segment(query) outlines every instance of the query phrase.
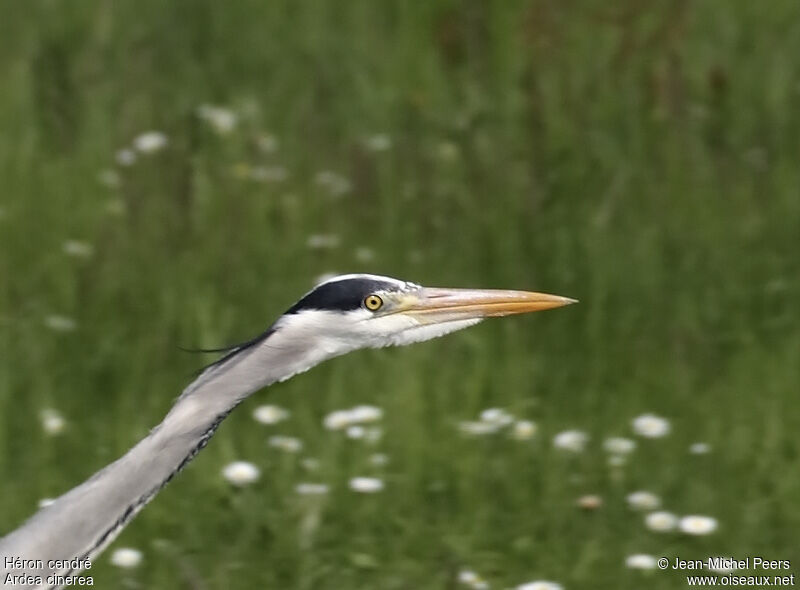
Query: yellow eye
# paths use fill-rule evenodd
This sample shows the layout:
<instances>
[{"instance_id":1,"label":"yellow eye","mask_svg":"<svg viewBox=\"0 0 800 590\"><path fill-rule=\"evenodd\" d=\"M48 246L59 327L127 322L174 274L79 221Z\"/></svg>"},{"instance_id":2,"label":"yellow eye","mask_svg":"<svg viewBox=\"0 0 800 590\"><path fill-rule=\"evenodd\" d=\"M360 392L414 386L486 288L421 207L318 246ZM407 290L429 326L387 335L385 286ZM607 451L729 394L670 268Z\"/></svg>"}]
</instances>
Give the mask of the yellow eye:
<instances>
[{"instance_id":1,"label":"yellow eye","mask_svg":"<svg viewBox=\"0 0 800 590\"><path fill-rule=\"evenodd\" d=\"M383 300L378 296L373 294L367 296L364 300L364 305L368 310L372 311L376 311L383 306Z\"/></svg>"}]
</instances>

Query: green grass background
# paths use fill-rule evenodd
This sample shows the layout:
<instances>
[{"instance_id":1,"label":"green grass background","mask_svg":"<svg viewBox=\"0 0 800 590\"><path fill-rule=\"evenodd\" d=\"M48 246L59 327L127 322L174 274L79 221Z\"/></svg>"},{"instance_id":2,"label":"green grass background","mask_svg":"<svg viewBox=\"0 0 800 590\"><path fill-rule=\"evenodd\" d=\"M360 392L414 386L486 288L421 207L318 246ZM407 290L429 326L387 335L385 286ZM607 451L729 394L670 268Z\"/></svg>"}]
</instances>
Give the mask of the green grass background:
<instances>
[{"instance_id":1,"label":"green grass background","mask_svg":"<svg viewBox=\"0 0 800 590\"><path fill-rule=\"evenodd\" d=\"M100 588L455 588L458 569L472 567L497 589L544 577L574 588L682 588L681 575L625 570L624 556L639 552L684 557L761 555L800 563L800 311L800 6L794 1L553 2L546 0L401 2L36 0L0 3L0 531L9 531L35 510L39 498L60 494L121 454L156 424L205 358L180 353L178 346L214 346L248 338L264 329L324 272L370 271L431 285L531 288L579 298L581 304L545 314L495 321L441 340L403 349L357 352L257 394L228 418L208 448L138 517L116 543L142 549L144 565L126 574L99 558L91 572ZM719 519L719 531L701 539L651 533L625 504L625 494L643 488L658 493L673 512L709 514ZM616 476L609 470L600 443L606 435L631 435L630 419L649 410L671 419L673 432L663 440L641 441L628 466ZM385 438L373 448L326 431L320 423L326 413L361 402L383 407ZM530 442L460 436L456 424L493 405L538 422L539 432ZM115 165L114 152L148 129L163 130L171 140L167 149L126 168ZM274 432L299 436L322 467L315 475L265 443ZM219 137L194 115L203 102L232 107L241 117L235 132ZM264 473L257 485L233 492L218 473L236 459L252 460ZM552 449L551 436L567 428L585 428L593 437L586 453L569 457ZM265 401L290 408L292 419L270 429L254 423L249 412ZM348 177L352 191L334 199L313 180L324 169ZM46 437L38 420L43 407L56 407L69 422L61 437ZM286 181L260 184L240 177L257 164L286 167ZM385 492L363 497L346 488L350 476L383 476ZM315 503L293 493L297 481L326 481L332 493ZM93 244L94 257L76 261L61 251L68 238ZM73 317L78 329L62 335L44 327L50 313ZM603 508L587 514L573 504L585 492L603 495ZM341 245L321 251L306 246L312 234L336 234ZM373 153L363 140L379 132L391 136L391 150ZM281 144L274 155L258 151L255 137L273 133ZM116 190L97 182L98 172L116 168L122 181ZM367 464L370 452L388 453L391 462L380 470ZM695 440L713 445L709 456L687 454ZM358 261L355 249L373 249L374 261ZM109 201L126 212L109 214Z\"/></svg>"}]
</instances>

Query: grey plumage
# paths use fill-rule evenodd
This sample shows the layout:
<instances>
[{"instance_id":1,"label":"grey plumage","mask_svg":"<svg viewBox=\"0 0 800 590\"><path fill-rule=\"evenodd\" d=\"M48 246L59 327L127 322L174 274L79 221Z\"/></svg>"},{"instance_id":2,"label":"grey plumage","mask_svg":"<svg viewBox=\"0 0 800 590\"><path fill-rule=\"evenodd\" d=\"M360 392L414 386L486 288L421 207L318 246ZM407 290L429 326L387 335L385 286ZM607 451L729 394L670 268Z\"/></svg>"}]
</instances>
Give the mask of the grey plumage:
<instances>
[{"instance_id":1,"label":"grey plumage","mask_svg":"<svg viewBox=\"0 0 800 590\"><path fill-rule=\"evenodd\" d=\"M262 387L286 379L325 360L360 348L407 344L433 338L474 324L484 317L521 313L561 306L573 301L552 295L512 291L426 289L415 284L371 275L344 275L324 283L306 295L261 336L237 348L201 373L183 392L162 422L130 451L35 514L21 526L0 539L0 583L10 575L40 576L31 583L14 584L13 588L56 588L59 582L49 583L48 576L76 573L73 568L49 567L48 561L94 558L119 534L127 523L205 446L223 419L245 398ZM44 568L10 566L7 557L43 561ZM376 298L366 303L365 297Z\"/></svg>"}]
</instances>

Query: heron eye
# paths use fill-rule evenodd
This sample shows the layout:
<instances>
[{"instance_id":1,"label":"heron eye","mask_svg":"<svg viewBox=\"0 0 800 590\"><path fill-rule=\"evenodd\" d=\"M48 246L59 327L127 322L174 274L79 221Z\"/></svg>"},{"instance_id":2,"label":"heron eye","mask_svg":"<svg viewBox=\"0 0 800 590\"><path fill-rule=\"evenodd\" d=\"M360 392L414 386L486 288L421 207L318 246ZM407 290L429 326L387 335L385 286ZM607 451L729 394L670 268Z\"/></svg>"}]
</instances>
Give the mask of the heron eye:
<instances>
[{"instance_id":1,"label":"heron eye","mask_svg":"<svg viewBox=\"0 0 800 590\"><path fill-rule=\"evenodd\" d=\"M373 294L367 296L364 300L364 305L368 310L372 311L376 311L383 306L383 300L378 296Z\"/></svg>"}]
</instances>

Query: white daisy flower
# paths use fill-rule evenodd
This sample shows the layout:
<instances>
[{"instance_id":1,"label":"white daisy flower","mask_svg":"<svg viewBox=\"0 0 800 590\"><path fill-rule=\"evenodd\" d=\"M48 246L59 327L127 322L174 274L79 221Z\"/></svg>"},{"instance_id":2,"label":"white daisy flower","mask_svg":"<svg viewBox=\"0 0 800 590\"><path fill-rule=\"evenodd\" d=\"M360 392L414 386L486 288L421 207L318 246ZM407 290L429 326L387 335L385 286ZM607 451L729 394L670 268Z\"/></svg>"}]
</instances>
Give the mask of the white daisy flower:
<instances>
[{"instance_id":1,"label":"white daisy flower","mask_svg":"<svg viewBox=\"0 0 800 590\"><path fill-rule=\"evenodd\" d=\"M622 437L609 437L603 442L604 449L609 453L619 455L625 455L631 453L636 447L636 441Z\"/></svg>"},{"instance_id":2,"label":"white daisy flower","mask_svg":"<svg viewBox=\"0 0 800 590\"><path fill-rule=\"evenodd\" d=\"M658 532L668 532L674 530L678 524L678 517L670 512L664 511L655 511L646 515L645 520L645 524L648 529Z\"/></svg>"},{"instance_id":3,"label":"white daisy flower","mask_svg":"<svg viewBox=\"0 0 800 590\"><path fill-rule=\"evenodd\" d=\"M354 422L361 423L379 421L383 416L383 410L379 407L367 405L359 405L351 409L351 417Z\"/></svg>"},{"instance_id":4,"label":"white daisy flower","mask_svg":"<svg viewBox=\"0 0 800 590\"><path fill-rule=\"evenodd\" d=\"M92 245L88 243L76 240L67 240L62 245L62 249L65 254L77 258L90 258L94 252Z\"/></svg>"},{"instance_id":5,"label":"white daisy flower","mask_svg":"<svg viewBox=\"0 0 800 590\"><path fill-rule=\"evenodd\" d=\"M518 585L515 590L563 590L563 586L560 584L552 581L542 580L538 580Z\"/></svg>"},{"instance_id":6,"label":"white daisy flower","mask_svg":"<svg viewBox=\"0 0 800 590\"><path fill-rule=\"evenodd\" d=\"M301 451L303 447L303 443L300 439L293 437L281 435L274 435L269 438L268 441L269 446L291 453L296 453Z\"/></svg>"},{"instance_id":7,"label":"white daisy flower","mask_svg":"<svg viewBox=\"0 0 800 590\"><path fill-rule=\"evenodd\" d=\"M378 407L367 405L361 405L350 409L342 410L338 410L330 413L324 418L323 423L326 428L330 430L345 430L351 427L380 420L383 416L383 410ZM348 433L351 438L364 438L371 442L379 440L382 435L382 431L379 427L365 428L359 426Z\"/></svg>"},{"instance_id":8,"label":"white daisy flower","mask_svg":"<svg viewBox=\"0 0 800 590\"><path fill-rule=\"evenodd\" d=\"M296 485L295 490L299 495L326 495L329 491L329 487L327 484L315 483L300 483Z\"/></svg>"},{"instance_id":9,"label":"white daisy flower","mask_svg":"<svg viewBox=\"0 0 800 590\"><path fill-rule=\"evenodd\" d=\"M529 440L535 435L538 428L535 422L527 420L518 420L512 425L510 436L517 440Z\"/></svg>"},{"instance_id":10,"label":"white daisy flower","mask_svg":"<svg viewBox=\"0 0 800 590\"><path fill-rule=\"evenodd\" d=\"M553 443L554 447L560 449L576 453L582 452L584 449L589 437L585 432L578 430L568 430L558 433L553 439Z\"/></svg>"},{"instance_id":11,"label":"white daisy flower","mask_svg":"<svg viewBox=\"0 0 800 590\"><path fill-rule=\"evenodd\" d=\"M689 453L699 455L707 454L712 450L709 444L702 442L698 442L692 444L689 448Z\"/></svg>"},{"instance_id":12,"label":"white daisy flower","mask_svg":"<svg viewBox=\"0 0 800 590\"><path fill-rule=\"evenodd\" d=\"M627 456L614 454L608 457L607 462L610 467L616 468L624 466L627 462Z\"/></svg>"},{"instance_id":13,"label":"white daisy flower","mask_svg":"<svg viewBox=\"0 0 800 590\"><path fill-rule=\"evenodd\" d=\"M366 148L370 151L375 152L381 152L389 150L392 146L392 142L390 136L384 133L380 133L371 136L365 139L364 143Z\"/></svg>"},{"instance_id":14,"label":"white daisy flower","mask_svg":"<svg viewBox=\"0 0 800 590\"><path fill-rule=\"evenodd\" d=\"M715 531L718 527L718 521L712 517L700 515L689 515L681 518L677 526L681 532L691 535L706 535Z\"/></svg>"},{"instance_id":15,"label":"white daisy flower","mask_svg":"<svg viewBox=\"0 0 800 590\"><path fill-rule=\"evenodd\" d=\"M254 409L252 415L255 420L260 423L269 425L276 424L287 419L290 415L289 411L281 407L274 405L261 405Z\"/></svg>"},{"instance_id":16,"label":"white daisy flower","mask_svg":"<svg viewBox=\"0 0 800 590\"><path fill-rule=\"evenodd\" d=\"M279 142L277 138L273 135L269 134L264 134L257 137L256 143L258 147L262 152L266 153L271 154L277 151L279 146Z\"/></svg>"},{"instance_id":17,"label":"white daisy flower","mask_svg":"<svg viewBox=\"0 0 800 590\"><path fill-rule=\"evenodd\" d=\"M111 564L124 569L129 569L137 567L141 562L143 557L142 552L136 549L124 547L116 549L111 555L110 560Z\"/></svg>"},{"instance_id":18,"label":"white daisy flower","mask_svg":"<svg viewBox=\"0 0 800 590\"><path fill-rule=\"evenodd\" d=\"M369 460L372 465L380 467L385 466L389 461L388 455L381 453L375 453L370 456Z\"/></svg>"},{"instance_id":19,"label":"white daisy flower","mask_svg":"<svg viewBox=\"0 0 800 590\"><path fill-rule=\"evenodd\" d=\"M307 239L307 246L311 249L332 249L338 247L340 243L340 239L338 235L332 234L312 234Z\"/></svg>"},{"instance_id":20,"label":"white daisy flower","mask_svg":"<svg viewBox=\"0 0 800 590\"><path fill-rule=\"evenodd\" d=\"M230 133L236 127L238 120L238 116L232 111L223 107L208 105L201 105L197 110L198 116L207 122L218 133L222 135Z\"/></svg>"},{"instance_id":21,"label":"white daisy flower","mask_svg":"<svg viewBox=\"0 0 800 590\"><path fill-rule=\"evenodd\" d=\"M647 438L659 438L667 435L670 431L670 424L668 420L657 415L648 413L636 417L632 422L633 429L635 433Z\"/></svg>"},{"instance_id":22,"label":"white daisy flower","mask_svg":"<svg viewBox=\"0 0 800 590\"><path fill-rule=\"evenodd\" d=\"M469 570L461 570L458 575L458 581L462 584L468 586L474 590L488 590L490 587L488 583L479 576L476 572Z\"/></svg>"},{"instance_id":23,"label":"white daisy flower","mask_svg":"<svg viewBox=\"0 0 800 590\"><path fill-rule=\"evenodd\" d=\"M381 479L369 477L355 477L350 479L349 483L349 487L353 490L360 493L375 493L384 490L384 484Z\"/></svg>"},{"instance_id":24,"label":"white daisy flower","mask_svg":"<svg viewBox=\"0 0 800 590\"><path fill-rule=\"evenodd\" d=\"M648 491L637 491L629 494L627 497L627 501L630 507L635 510L655 510L661 505L661 501L658 496Z\"/></svg>"},{"instance_id":25,"label":"white daisy flower","mask_svg":"<svg viewBox=\"0 0 800 590\"><path fill-rule=\"evenodd\" d=\"M67 316L57 315L54 314L46 317L44 321L45 326L51 330L57 332L67 333L68 332L73 332L77 328L77 324L75 320Z\"/></svg>"},{"instance_id":26,"label":"white daisy flower","mask_svg":"<svg viewBox=\"0 0 800 590\"><path fill-rule=\"evenodd\" d=\"M326 415L323 421L325 428L332 430L342 430L350 426L353 422L351 414L349 410L337 410Z\"/></svg>"},{"instance_id":27,"label":"white daisy flower","mask_svg":"<svg viewBox=\"0 0 800 590\"><path fill-rule=\"evenodd\" d=\"M327 190L330 195L334 197L338 197L350 192L352 187L350 181L343 176L331 171L321 171L316 175L315 180L317 185Z\"/></svg>"},{"instance_id":28,"label":"white daisy flower","mask_svg":"<svg viewBox=\"0 0 800 590\"><path fill-rule=\"evenodd\" d=\"M52 436L59 434L64 430L66 423L63 417L57 410L50 408L46 408L41 411L40 416L42 427L45 433Z\"/></svg>"},{"instance_id":29,"label":"white daisy flower","mask_svg":"<svg viewBox=\"0 0 800 590\"><path fill-rule=\"evenodd\" d=\"M302 458L301 463L302 467L309 471L314 471L318 470L320 466L320 462L318 459L311 457L307 457L303 459Z\"/></svg>"},{"instance_id":30,"label":"white daisy flower","mask_svg":"<svg viewBox=\"0 0 800 590\"><path fill-rule=\"evenodd\" d=\"M657 568L657 558L648 554L633 554L626 557L625 563L626 567L632 569L651 570Z\"/></svg>"},{"instance_id":31,"label":"white daisy flower","mask_svg":"<svg viewBox=\"0 0 800 590\"><path fill-rule=\"evenodd\" d=\"M346 428L346 436L351 439L360 439L364 438L365 434L365 428L360 425L354 425Z\"/></svg>"},{"instance_id":32,"label":"white daisy flower","mask_svg":"<svg viewBox=\"0 0 800 590\"><path fill-rule=\"evenodd\" d=\"M159 131L148 131L137 136L133 141L134 148L141 153L146 154L152 154L162 150L168 143L168 139L166 135Z\"/></svg>"},{"instance_id":33,"label":"white daisy flower","mask_svg":"<svg viewBox=\"0 0 800 590\"><path fill-rule=\"evenodd\" d=\"M480 415L480 420L489 423L494 424L500 427L503 427L508 425L514 421L514 417L503 409L497 408L489 408L482 411Z\"/></svg>"},{"instance_id":34,"label":"white daisy flower","mask_svg":"<svg viewBox=\"0 0 800 590\"><path fill-rule=\"evenodd\" d=\"M236 461L229 464L223 468L222 473L223 477L235 486L245 486L253 483L258 480L260 476L260 472L259 468L250 462L242 461Z\"/></svg>"},{"instance_id":35,"label":"white daisy flower","mask_svg":"<svg viewBox=\"0 0 800 590\"><path fill-rule=\"evenodd\" d=\"M594 510L602 506L603 502L602 498L598 495L593 494L590 494L579 497L576 503L579 507L585 510Z\"/></svg>"},{"instance_id":36,"label":"white daisy flower","mask_svg":"<svg viewBox=\"0 0 800 590\"><path fill-rule=\"evenodd\" d=\"M125 166L125 167L133 165L137 161L137 156L135 152L131 149L127 148L122 148L116 152L115 159L120 166Z\"/></svg>"}]
</instances>

